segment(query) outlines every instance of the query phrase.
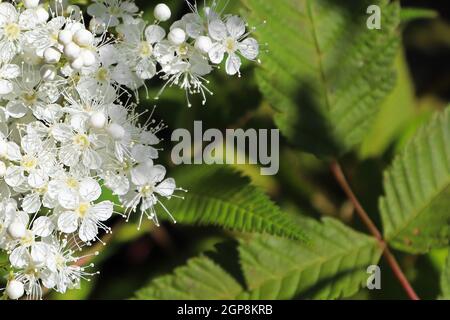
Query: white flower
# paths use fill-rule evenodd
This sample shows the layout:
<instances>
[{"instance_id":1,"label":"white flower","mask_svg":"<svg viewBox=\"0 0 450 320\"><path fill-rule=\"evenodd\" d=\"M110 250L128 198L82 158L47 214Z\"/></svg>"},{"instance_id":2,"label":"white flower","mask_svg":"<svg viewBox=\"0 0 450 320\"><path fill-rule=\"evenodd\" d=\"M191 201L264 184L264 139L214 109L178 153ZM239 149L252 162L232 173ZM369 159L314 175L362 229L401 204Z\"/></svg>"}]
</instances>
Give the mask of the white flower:
<instances>
[{"instance_id":1,"label":"white flower","mask_svg":"<svg viewBox=\"0 0 450 320\"><path fill-rule=\"evenodd\" d=\"M10 95L9 100L6 106L6 111L8 115L14 118L21 118L27 115L31 111L38 118L45 108L47 103L52 102L55 98L50 90L50 87L40 87L41 77L39 69L30 66L25 68L24 67L20 79L15 80L13 92Z\"/></svg>"},{"instance_id":2,"label":"white flower","mask_svg":"<svg viewBox=\"0 0 450 320\"><path fill-rule=\"evenodd\" d=\"M11 61L16 54L21 50L22 44L23 31L31 28L37 24L37 18L33 10L25 10L23 13L19 14L14 6L10 3L2 2L4 3L0 3L0 61L5 62Z\"/></svg>"},{"instance_id":3,"label":"white flower","mask_svg":"<svg viewBox=\"0 0 450 320\"><path fill-rule=\"evenodd\" d=\"M5 64L1 65L0 63L0 96L8 94L12 92L14 87L13 88L13 84L12 80L16 78L20 75L20 69L17 65L13 64Z\"/></svg>"},{"instance_id":4,"label":"white flower","mask_svg":"<svg viewBox=\"0 0 450 320\"><path fill-rule=\"evenodd\" d=\"M78 194L69 193L60 197L60 201L63 203L63 207L68 210L62 213L58 218L58 229L65 233L72 233L79 229L79 237L83 242L88 242L96 239L100 228L108 232L111 229L102 223L110 218L113 212L113 204L109 201L105 201L98 203L93 203L101 196L101 189L98 183L92 179L87 180L83 180L80 185Z\"/></svg>"},{"instance_id":5,"label":"white flower","mask_svg":"<svg viewBox=\"0 0 450 320\"><path fill-rule=\"evenodd\" d=\"M166 169L158 164L159 150L155 147L160 141L156 134L166 127L163 122L157 122L138 108L140 87L149 93L148 80L157 78L165 82L156 98L169 86L177 86L186 91L188 103L190 94L201 94L205 104L208 82L207 75L213 71L212 63L220 63L228 52L226 73L239 73L240 55L253 60L259 54L257 41L247 37L246 27L240 18L228 15L222 23L216 3L199 11L196 5L189 4L191 11L167 29L158 23L169 19L171 11L166 5L159 5L155 11L157 22L149 25L133 1L119 0L96 0L86 9L93 18L85 22L82 9L66 0L41 3L37 0L0 2L0 249L5 252L13 269L5 292L11 299L17 299L25 292L28 298L41 299L43 287L63 293L72 288L78 288L81 280L94 274L81 267L81 259L90 255L76 256L75 252L97 240L102 243L100 231L110 232L107 222L112 216L115 203L99 200L103 191L112 191L128 219L133 211L140 210L140 225L144 216L159 224L155 206L159 206L173 219L161 200L179 196L173 194L178 189L173 178L165 178Z\"/></svg>"},{"instance_id":6,"label":"white flower","mask_svg":"<svg viewBox=\"0 0 450 320\"><path fill-rule=\"evenodd\" d=\"M30 260L37 265L41 265L45 263L49 248L47 243L37 240L37 237L47 237L54 231L54 225L50 218L43 216L37 218L34 221L31 229L26 230L25 235L21 238L17 240L17 245L11 253L9 257L12 266L18 268L22 268L26 267Z\"/></svg>"},{"instance_id":7,"label":"white flower","mask_svg":"<svg viewBox=\"0 0 450 320\"><path fill-rule=\"evenodd\" d=\"M196 52L190 53L189 52L193 48L187 46L186 52L188 52L186 55L179 55L168 63L163 66L165 73L161 78L166 81L166 83L157 95L157 99L159 97L167 86L175 85L186 91L186 96L189 108L191 105L188 95L200 93L203 99L201 104L206 105L206 93L212 95L212 93L205 84L209 82L204 77L211 72L212 68L206 59L201 55Z\"/></svg>"},{"instance_id":8,"label":"white flower","mask_svg":"<svg viewBox=\"0 0 450 320\"><path fill-rule=\"evenodd\" d=\"M171 28L181 28L186 31L187 35L192 38L196 39L201 36L207 34L207 27L210 21L216 20L220 19L217 8L217 2L213 2L211 7L205 6L201 11L197 6L197 2L193 5L188 2L188 4L192 12L184 15L179 21L174 22Z\"/></svg>"},{"instance_id":9,"label":"white flower","mask_svg":"<svg viewBox=\"0 0 450 320\"><path fill-rule=\"evenodd\" d=\"M131 1L113 0L95 0L95 3L90 5L87 11L90 16L94 17L103 21L107 25L111 27L117 26L121 21L126 22L132 20L139 10L135 3Z\"/></svg>"},{"instance_id":10,"label":"white flower","mask_svg":"<svg viewBox=\"0 0 450 320\"><path fill-rule=\"evenodd\" d=\"M154 54L154 45L164 39L166 34L164 29L157 25L151 25L145 28L145 22L141 20L137 20L137 22L121 25L117 28L118 32L123 33L124 41L119 48L123 60L127 62L127 65L134 70L139 78L145 80L153 78L156 74L156 60Z\"/></svg>"},{"instance_id":11,"label":"white flower","mask_svg":"<svg viewBox=\"0 0 450 320\"><path fill-rule=\"evenodd\" d=\"M100 155L96 150L100 144L97 136L79 128L74 130L70 125L64 124L55 124L52 129L52 133L55 139L61 143L58 155L61 163L67 166L72 167L78 164L80 160L85 167L89 169L99 169L102 163L102 159Z\"/></svg>"},{"instance_id":12,"label":"white flower","mask_svg":"<svg viewBox=\"0 0 450 320\"><path fill-rule=\"evenodd\" d=\"M69 289L79 288L80 282L82 278L85 279L89 276L95 274L93 273L86 272L84 267L77 265L79 257L75 256L75 251L71 249L68 240L64 237L61 241L55 237L51 237L44 239L49 245L51 249L46 263L48 269L43 272L42 279L44 286L48 288L54 288L57 292L64 293ZM97 251L92 255L98 255Z\"/></svg>"},{"instance_id":13,"label":"white flower","mask_svg":"<svg viewBox=\"0 0 450 320\"><path fill-rule=\"evenodd\" d=\"M257 41L253 38L247 38L245 22L240 18L236 16L231 16L227 18L225 23L220 20L215 20L209 23L209 33L212 39L217 41L209 51L209 57L213 63L218 64L223 61L225 53L227 53L228 57L226 61L226 70L227 74L232 75L238 74L241 66L241 60L237 53L238 52L247 59L252 60L256 59L259 53L259 46Z\"/></svg>"},{"instance_id":14,"label":"white flower","mask_svg":"<svg viewBox=\"0 0 450 320\"><path fill-rule=\"evenodd\" d=\"M24 34L25 41L32 47L35 49L36 53L39 57L43 57L44 51L49 48L53 47L61 49L61 47L58 42L58 36L59 32L65 24L66 20L64 17L59 16L52 19L46 23L38 26Z\"/></svg>"},{"instance_id":15,"label":"white flower","mask_svg":"<svg viewBox=\"0 0 450 320\"><path fill-rule=\"evenodd\" d=\"M18 212L17 207L17 202L14 200L7 197L2 196L2 200L0 202L0 248L5 249L12 246L8 245L11 240L7 233L8 228L10 224L16 221L21 223L25 226L28 222L28 215L21 212Z\"/></svg>"},{"instance_id":16,"label":"white flower","mask_svg":"<svg viewBox=\"0 0 450 320\"><path fill-rule=\"evenodd\" d=\"M14 188L19 187L25 182L32 188L43 188L49 179L49 176L54 168L55 168L56 160L53 154L45 150L45 144L40 140L38 136L32 136L27 134L22 138L21 145L22 149L24 152L21 156L17 164L12 165L7 168L5 176L5 180L8 185Z\"/></svg>"},{"instance_id":17,"label":"white flower","mask_svg":"<svg viewBox=\"0 0 450 320\"><path fill-rule=\"evenodd\" d=\"M164 179L167 170L162 165L153 165L150 163L143 163L132 169L131 174L134 187L130 192L121 198L122 201L128 212L128 219L132 211L137 211L138 205L141 212L139 226L141 225L144 215L153 220L159 226L157 215L154 207L159 204L173 220L175 222L174 218L168 211L158 198L159 197L163 197L168 198L172 197L176 187L175 180L171 178Z\"/></svg>"}]
</instances>

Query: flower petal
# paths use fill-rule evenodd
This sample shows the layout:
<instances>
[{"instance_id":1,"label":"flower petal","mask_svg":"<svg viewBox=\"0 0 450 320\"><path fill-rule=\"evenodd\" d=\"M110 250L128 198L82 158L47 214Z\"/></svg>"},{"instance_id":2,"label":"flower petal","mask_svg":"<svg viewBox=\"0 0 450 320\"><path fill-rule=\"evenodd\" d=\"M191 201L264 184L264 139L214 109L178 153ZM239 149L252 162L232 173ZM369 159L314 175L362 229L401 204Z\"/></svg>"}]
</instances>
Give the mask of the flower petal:
<instances>
[{"instance_id":1,"label":"flower petal","mask_svg":"<svg viewBox=\"0 0 450 320\"><path fill-rule=\"evenodd\" d=\"M98 182L92 178L85 178L80 182L79 187L79 193L83 200L84 201L88 202L92 202L96 200L100 197L101 193L101 188Z\"/></svg>"},{"instance_id":2,"label":"flower petal","mask_svg":"<svg viewBox=\"0 0 450 320\"><path fill-rule=\"evenodd\" d=\"M241 59L235 54L230 54L226 62L226 73L230 75L233 75L238 74L241 66Z\"/></svg>"},{"instance_id":3,"label":"flower petal","mask_svg":"<svg viewBox=\"0 0 450 320\"><path fill-rule=\"evenodd\" d=\"M41 217L36 218L33 223L32 231L37 235L41 237L46 237L50 235L54 230L55 227L53 222L50 218L45 216L41 216Z\"/></svg>"},{"instance_id":4,"label":"flower petal","mask_svg":"<svg viewBox=\"0 0 450 320\"><path fill-rule=\"evenodd\" d=\"M113 211L113 203L110 201L103 201L91 207L90 212L94 217L96 219L100 221L105 221L109 219L112 215Z\"/></svg>"},{"instance_id":5,"label":"flower petal","mask_svg":"<svg viewBox=\"0 0 450 320\"><path fill-rule=\"evenodd\" d=\"M220 20L217 19L210 22L208 27L209 35L215 40L220 41L224 40L227 36L227 28L225 24Z\"/></svg>"},{"instance_id":6,"label":"flower petal","mask_svg":"<svg viewBox=\"0 0 450 320\"><path fill-rule=\"evenodd\" d=\"M238 44L239 50L240 53L246 58L250 60L252 60L256 59L259 53L259 45L257 41L253 38L247 38L240 43Z\"/></svg>"},{"instance_id":7,"label":"flower petal","mask_svg":"<svg viewBox=\"0 0 450 320\"><path fill-rule=\"evenodd\" d=\"M217 64L221 63L223 61L225 53L225 48L222 43L215 43L211 48L208 53L210 59L212 63Z\"/></svg>"},{"instance_id":8,"label":"flower petal","mask_svg":"<svg viewBox=\"0 0 450 320\"><path fill-rule=\"evenodd\" d=\"M152 44L159 42L165 38L166 34L165 30L161 27L157 25L151 25L146 28L145 33L146 40Z\"/></svg>"},{"instance_id":9,"label":"flower petal","mask_svg":"<svg viewBox=\"0 0 450 320\"><path fill-rule=\"evenodd\" d=\"M238 39L243 35L245 34L245 23L240 17L236 16L232 16L227 19L226 24L227 29L229 33L234 39Z\"/></svg>"},{"instance_id":10,"label":"flower petal","mask_svg":"<svg viewBox=\"0 0 450 320\"><path fill-rule=\"evenodd\" d=\"M175 180L172 178L168 178L163 181L156 187L155 191L162 196L167 197L171 197L173 194L175 190L176 186Z\"/></svg>"},{"instance_id":11,"label":"flower petal","mask_svg":"<svg viewBox=\"0 0 450 320\"><path fill-rule=\"evenodd\" d=\"M76 231L78 227L78 216L75 212L71 211L66 211L68 212L63 212L58 218L57 225L59 230L65 233L72 233Z\"/></svg>"},{"instance_id":12,"label":"flower petal","mask_svg":"<svg viewBox=\"0 0 450 320\"><path fill-rule=\"evenodd\" d=\"M96 221L93 219L87 218L85 219L84 219L80 227L79 234L80 239L85 242L88 242L96 238L96 237L98 233L98 227Z\"/></svg>"}]
</instances>

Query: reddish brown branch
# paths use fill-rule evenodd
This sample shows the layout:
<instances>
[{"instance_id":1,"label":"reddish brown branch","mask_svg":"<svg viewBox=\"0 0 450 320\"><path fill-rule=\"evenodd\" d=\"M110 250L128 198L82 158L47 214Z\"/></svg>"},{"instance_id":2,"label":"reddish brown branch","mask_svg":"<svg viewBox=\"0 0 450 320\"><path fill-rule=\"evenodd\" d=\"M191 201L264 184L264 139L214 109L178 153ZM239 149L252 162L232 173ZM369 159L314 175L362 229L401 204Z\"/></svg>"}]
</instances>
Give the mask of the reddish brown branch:
<instances>
[{"instance_id":1,"label":"reddish brown branch","mask_svg":"<svg viewBox=\"0 0 450 320\"><path fill-rule=\"evenodd\" d=\"M369 231L378 241L383 250L383 254L388 264L401 285L410 299L415 300L419 300L419 298L401 269L396 259L385 242L381 233L368 215L353 192L347 180L339 163L335 161L331 165L331 170L335 178L353 205L357 214Z\"/></svg>"}]
</instances>

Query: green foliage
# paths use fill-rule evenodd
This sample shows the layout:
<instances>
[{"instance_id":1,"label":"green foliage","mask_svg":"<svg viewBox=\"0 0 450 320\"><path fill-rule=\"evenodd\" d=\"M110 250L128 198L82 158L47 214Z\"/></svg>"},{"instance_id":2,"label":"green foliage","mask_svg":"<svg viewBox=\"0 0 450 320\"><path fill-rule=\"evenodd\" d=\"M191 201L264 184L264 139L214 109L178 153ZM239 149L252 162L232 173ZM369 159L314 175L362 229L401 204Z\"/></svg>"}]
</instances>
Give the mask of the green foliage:
<instances>
[{"instance_id":1,"label":"green foliage","mask_svg":"<svg viewBox=\"0 0 450 320\"><path fill-rule=\"evenodd\" d=\"M411 121L415 114L414 88L407 64L405 54L400 50L397 55L395 62L395 68L397 76L397 81L395 86L391 93L386 98L380 106L379 111L370 130L367 134L361 146L360 155L363 158L375 157L384 153L390 145L394 142L397 137Z\"/></svg>"},{"instance_id":2,"label":"green foliage","mask_svg":"<svg viewBox=\"0 0 450 320\"><path fill-rule=\"evenodd\" d=\"M283 299L299 298L332 299L351 296L356 293L367 280L366 269L368 265L376 264L381 254L381 250L375 239L356 232L333 219L324 219L323 224L309 219L301 219L300 225L311 238L311 244L264 235L252 235L240 237L236 250L240 262L234 262L238 268L229 267L230 249L221 252L219 247L217 254L191 259L186 265L176 269L173 274L163 276L152 281L148 286L137 293L136 297L140 299Z\"/></svg>"},{"instance_id":3,"label":"green foliage","mask_svg":"<svg viewBox=\"0 0 450 320\"><path fill-rule=\"evenodd\" d=\"M445 265L441 275L441 291L442 289L441 295L441 299L450 300L450 254L448 254L447 257Z\"/></svg>"},{"instance_id":4,"label":"green foliage","mask_svg":"<svg viewBox=\"0 0 450 320\"><path fill-rule=\"evenodd\" d=\"M396 29L399 22L399 8L397 4L388 5L387 1L359 0L348 1L330 0L283 0L279 1L253 0L242 0L251 12L252 23L268 20L268 26L260 27L257 32L260 42L269 44L269 53L262 57L263 63L257 74L259 86L265 97L278 112L276 122L285 135L293 143L304 150L323 156L333 156L340 155L362 141L365 133L370 127L379 104L393 87L395 79L392 65L398 46L398 35ZM382 17L382 29L370 31L366 25L367 16L366 9L370 4L377 4L381 7Z\"/></svg>"},{"instance_id":5,"label":"green foliage","mask_svg":"<svg viewBox=\"0 0 450 320\"><path fill-rule=\"evenodd\" d=\"M402 8L401 12L400 13L401 21L404 23L419 19L430 19L438 17L440 15L435 10L429 9L410 7L406 7L408 8Z\"/></svg>"},{"instance_id":6,"label":"green foliage","mask_svg":"<svg viewBox=\"0 0 450 320\"><path fill-rule=\"evenodd\" d=\"M450 234L450 213L448 209L450 204L450 108L444 112L436 115L423 127L419 131L399 155L395 159L392 166L385 174L384 188L386 195L380 201L380 207L386 239L396 248L412 253L427 252L430 248L446 246L449 242Z\"/></svg>"},{"instance_id":7,"label":"green foliage","mask_svg":"<svg viewBox=\"0 0 450 320\"><path fill-rule=\"evenodd\" d=\"M177 199L173 198L164 203L170 212L176 213L177 222L187 224L220 226L227 229L246 232L259 232L299 239L306 239L305 234L302 229L295 225L289 217L285 214L259 189L251 185L249 179L229 170L205 166L198 166L185 170L180 170L179 174L175 173L175 177L179 185L188 186L189 190L185 195L185 199Z\"/></svg>"},{"instance_id":8,"label":"green foliage","mask_svg":"<svg viewBox=\"0 0 450 320\"><path fill-rule=\"evenodd\" d=\"M149 300L158 299L163 300L178 299L182 300L189 299L235 299L242 290L241 286L238 282L219 266L209 258L203 255L197 258L192 258L186 265L176 269L173 275L164 276L156 280L149 286L137 292L136 298Z\"/></svg>"}]
</instances>

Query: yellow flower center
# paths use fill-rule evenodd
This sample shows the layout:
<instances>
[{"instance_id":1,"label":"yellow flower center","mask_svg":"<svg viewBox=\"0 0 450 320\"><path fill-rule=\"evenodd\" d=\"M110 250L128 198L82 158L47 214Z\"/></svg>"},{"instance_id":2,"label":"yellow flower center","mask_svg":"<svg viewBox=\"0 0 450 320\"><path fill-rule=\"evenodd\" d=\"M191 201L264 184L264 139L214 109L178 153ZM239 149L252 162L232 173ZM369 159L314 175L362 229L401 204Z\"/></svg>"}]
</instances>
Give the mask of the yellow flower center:
<instances>
[{"instance_id":1,"label":"yellow flower center","mask_svg":"<svg viewBox=\"0 0 450 320\"><path fill-rule=\"evenodd\" d=\"M109 77L109 73L107 69L102 67L103 68L99 68L97 72L96 77L98 81L107 81Z\"/></svg>"},{"instance_id":2,"label":"yellow flower center","mask_svg":"<svg viewBox=\"0 0 450 320\"><path fill-rule=\"evenodd\" d=\"M145 41L142 41L139 48L139 53L141 57L148 57L152 55L153 51L153 47Z\"/></svg>"},{"instance_id":3,"label":"yellow flower center","mask_svg":"<svg viewBox=\"0 0 450 320\"><path fill-rule=\"evenodd\" d=\"M43 186L43 187L37 189L36 192L41 195L44 195L48 190L47 186Z\"/></svg>"},{"instance_id":4,"label":"yellow flower center","mask_svg":"<svg viewBox=\"0 0 450 320\"><path fill-rule=\"evenodd\" d=\"M26 171L30 171L36 168L38 162L37 158L34 157L29 155L24 155L21 161L21 165Z\"/></svg>"},{"instance_id":5,"label":"yellow flower center","mask_svg":"<svg viewBox=\"0 0 450 320\"><path fill-rule=\"evenodd\" d=\"M16 23L8 23L4 28L4 33L8 40L13 41L18 39L20 35L20 30L21 32L19 25Z\"/></svg>"},{"instance_id":6,"label":"yellow flower center","mask_svg":"<svg viewBox=\"0 0 450 320\"><path fill-rule=\"evenodd\" d=\"M81 148L82 149L87 149L90 145L90 143L87 135L83 134L79 134L74 137L74 144Z\"/></svg>"},{"instance_id":7,"label":"yellow flower center","mask_svg":"<svg viewBox=\"0 0 450 320\"><path fill-rule=\"evenodd\" d=\"M80 218L84 218L86 215L89 209L90 205L87 203L81 203L78 207L76 211Z\"/></svg>"},{"instance_id":8,"label":"yellow flower center","mask_svg":"<svg viewBox=\"0 0 450 320\"><path fill-rule=\"evenodd\" d=\"M31 231L26 231L26 233L24 237L22 237L20 241L21 245L28 247L34 244L34 236Z\"/></svg>"},{"instance_id":9,"label":"yellow flower center","mask_svg":"<svg viewBox=\"0 0 450 320\"><path fill-rule=\"evenodd\" d=\"M143 186L141 190L141 193L144 197L148 197L152 195L154 191L154 186L150 185L147 185Z\"/></svg>"},{"instance_id":10,"label":"yellow flower center","mask_svg":"<svg viewBox=\"0 0 450 320\"><path fill-rule=\"evenodd\" d=\"M22 95L24 103L28 106L34 105L35 104L37 100L37 96L35 92L33 91L31 91Z\"/></svg>"},{"instance_id":11,"label":"yellow flower center","mask_svg":"<svg viewBox=\"0 0 450 320\"><path fill-rule=\"evenodd\" d=\"M225 41L225 47L227 51L227 52L232 53L236 51L236 48L237 44L235 40L236 39L231 38L227 38Z\"/></svg>"},{"instance_id":12,"label":"yellow flower center","mask_svg":"<svg viewBox=\"0 0 450 320\"><path fill-rule=\"evenodd\" d=\"M66 185L70 188L74 189L78 188L79 184L79 183L76 179L72 178L68 178L66 181Z\"/></svg>"},{"instance_id":13,"label":"yellow flower center","mask_svg":"<svg viewBox=\"0 0 450 320\"><path fill-rule=\"evenodd\" d=\"M187 56L189 52L189 46L185 43L184 43L180 45L177 50L178 55L183 56Z\"/></svg>"}]
</instances>

